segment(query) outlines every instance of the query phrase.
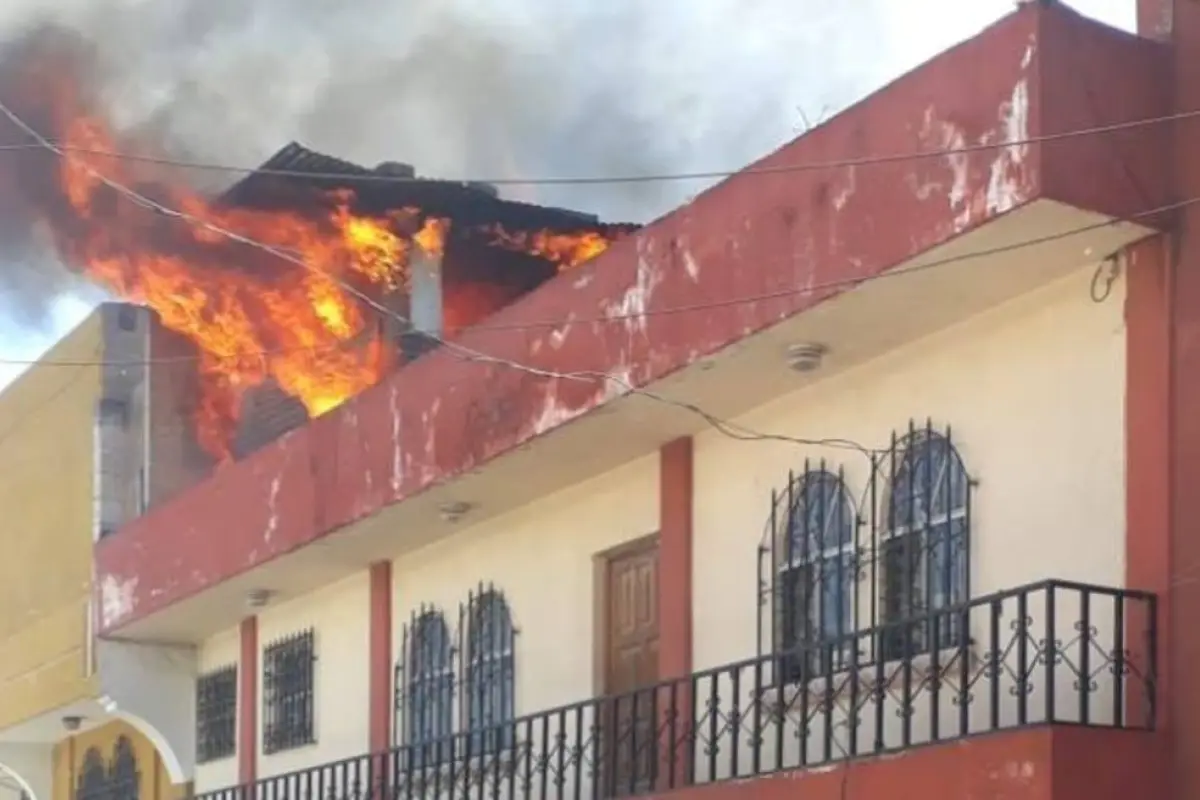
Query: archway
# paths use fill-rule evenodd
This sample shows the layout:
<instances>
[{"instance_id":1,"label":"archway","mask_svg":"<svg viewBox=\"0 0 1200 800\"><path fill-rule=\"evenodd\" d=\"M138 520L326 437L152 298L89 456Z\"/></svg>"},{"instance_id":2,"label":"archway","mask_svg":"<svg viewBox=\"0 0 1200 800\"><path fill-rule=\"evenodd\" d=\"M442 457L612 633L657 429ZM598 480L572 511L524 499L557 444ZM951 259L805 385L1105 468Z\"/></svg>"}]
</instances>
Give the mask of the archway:
<instances>
[{"instance_id":1,"label":"archway","mask_svg":"<svg viewBox=\"0 0 1200 800\"><path fill-rule=\"evenodd\" d=\"M2 743L0 747L0 800L53 800L53 747L49 744Z\"/></svg>"}]
</instances>

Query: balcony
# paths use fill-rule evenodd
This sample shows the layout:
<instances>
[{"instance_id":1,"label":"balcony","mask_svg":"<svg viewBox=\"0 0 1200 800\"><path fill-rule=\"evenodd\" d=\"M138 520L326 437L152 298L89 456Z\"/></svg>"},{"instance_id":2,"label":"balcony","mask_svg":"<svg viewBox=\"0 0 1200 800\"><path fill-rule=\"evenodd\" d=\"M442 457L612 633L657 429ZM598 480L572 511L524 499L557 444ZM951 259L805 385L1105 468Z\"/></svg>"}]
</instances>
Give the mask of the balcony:
<instances>
[{"instance_id":1,"label":"balcony","mask_svg":"<svg viewBox=\"0 0 1200 800\"><path fill-rule=\"evenodd\" d=\"M1051 580L1005 591L783 653L733 663L621 695L592 699L441 738L428 737L393 748L200 795L201 800L361 800L368 798L562 798L644 796L844 764L989 733L1055 726L1150 731L1155 725L1156 597L1148 593ZM454 717L454 708L402 707L397 731L434 730Z\"/></svg>"}]
</instances>

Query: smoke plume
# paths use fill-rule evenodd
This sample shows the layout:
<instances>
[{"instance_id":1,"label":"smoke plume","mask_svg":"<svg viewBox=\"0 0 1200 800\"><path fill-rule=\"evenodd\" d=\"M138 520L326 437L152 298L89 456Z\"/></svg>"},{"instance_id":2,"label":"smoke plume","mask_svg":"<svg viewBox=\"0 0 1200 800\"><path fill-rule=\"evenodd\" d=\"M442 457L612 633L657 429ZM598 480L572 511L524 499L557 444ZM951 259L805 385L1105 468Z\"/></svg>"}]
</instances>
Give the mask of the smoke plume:
<instances>
[{"instance_id":1,"label":"smoke plume","mask_svg":"<svg viewBox=\"0 0 1200 800\"><path fill-rule=\"evenodd\" d=\"M32 114L28 122L45 131L49 121L35 114L36 55L49 53L83 83L74 88L110 118L126 146L187 159L253 166L291 139L368 166L387 159L410 162L425 176L483 178L649 174L735 168L797 134L804 116L843 106L881 77L862 65L862 43L881 41L873 0L815 6L784 0L613 0L599 4L514 0L502 4L472 0L85 0L7 0L0 9L0 99ZM37 175L52 165L36 152L0 152L0 301L31 325L44 317L54 296L75 291L70 272L55 263L36 233L19 192L37 191ZM598 185L504 187L505 196L597 212L604 217L647 221L705 187L695 181ZM187 175L192 184L218 189L231 175L197 172ZM0 143L26 140L0 124Z\"/></svg>"}]
</instances>

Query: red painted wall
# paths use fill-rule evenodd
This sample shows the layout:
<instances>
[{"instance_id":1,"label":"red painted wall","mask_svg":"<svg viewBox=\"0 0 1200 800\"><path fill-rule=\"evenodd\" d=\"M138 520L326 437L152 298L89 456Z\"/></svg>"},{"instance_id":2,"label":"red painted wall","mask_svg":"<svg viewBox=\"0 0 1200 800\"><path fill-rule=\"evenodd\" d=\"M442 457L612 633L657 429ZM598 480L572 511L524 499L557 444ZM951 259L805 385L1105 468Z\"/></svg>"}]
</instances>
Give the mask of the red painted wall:
<instances>
[{"instance_id":1,"label":"red painted wall","mask_svg":"<svg viewBox=\"0 0 1200 800\"><path fill-rule=\"evenodd\" d=\"M668 800L746 800L914 800L919 797L934 800L1144 800L1162 798L1163 761L1150 736L1128 732L1067 727L1045 728L997 734L909 751L901 755L848 762L823 769L788 773L754 780L732 781L653 795Z\"/></svg>"}]
</instances>

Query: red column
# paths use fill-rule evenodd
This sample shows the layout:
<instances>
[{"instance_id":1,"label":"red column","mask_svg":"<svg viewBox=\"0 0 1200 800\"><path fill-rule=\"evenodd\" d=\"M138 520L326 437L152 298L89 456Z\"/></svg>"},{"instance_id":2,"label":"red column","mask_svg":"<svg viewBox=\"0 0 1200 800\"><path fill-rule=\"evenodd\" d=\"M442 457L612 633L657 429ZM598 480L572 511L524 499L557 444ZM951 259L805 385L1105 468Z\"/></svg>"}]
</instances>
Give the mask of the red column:
<instances>
[{"instance_id":1,"label":"red column","mask_svg":"<svg viewBox=\"0 0 1200 800\"><path fill-rule=\"evenodd\" d=\"M257 734L258 690L258 629L256 616L243 619L240 628L239 708L237 744L239 784L246 785L254 783L257 776L258 739Z\"/></svg>"},{"instance_id":2,"label":"red column","mask_svg":"<svg viewBox=\"0 0 1200 800\"><path fill-rule=\"evenodd\" d=\"M1200 265L1200 206L1193 204L1172 215L1170 233L1153 247L1136 247L1128 275L1127 327L1129 370L1127 405L1128 578L1159 593L1160 674L1157 709L1164 741L1159 749L1169 754L1170 791L1147 785L1146 793L1180 798L1200 797L1200 675L1194 667L1200 658L1200 631L1192 622L1200 603L1197 567L1200 563L1200 434ZM1190 0L1137 0L1139 33L1171 43L1173 111L1192 112L1200 101L1200 6ZM1188 119L1171 123L1173 200L1184 201L1200 197L1200 153L1194 145L1200 135L1200 120Z\"/></svg>"},{"instance_id":3,"label":"red column","mask_svg":"<svg viewBox=\"0 0 1200 800\"><path fill-rule=\"evenodd\" d=\"M658 671L661 679L681 678L692 673L693 454L693 440L689 437L672 441L661 448L659 463L660 518L659 527L659 650ZM660 749L662 764L658 772L663 790L677 787L685 783L690 771L691 750L688 730L693 720L688 682L680 681L663 685L656 702L662 716L663 745Z\"/></svg>"},{"instance_id":4,"label":"red column","mask_svg":"<svg viewBox=\"0 0 1200 800\"><path fill-rule=\"evenodd\" d=\"M392 675L392 569L390 560L372 563L370 568L369 653L369 745L372 752L386 751L390 746L392 715L391 679Z\"/></svg>"},{"instance_id":5,"label":"red column","mask_svg":"<svg viewBox=\"0 0 1200 800\"><path fill-rule=\"evenodd\" d=\"M669 442L660 449L660 477L659 654L659 672L661 679L688 675L692 669L692 547L693 445L690 436Z\"/></svg>"}]
</instances>

